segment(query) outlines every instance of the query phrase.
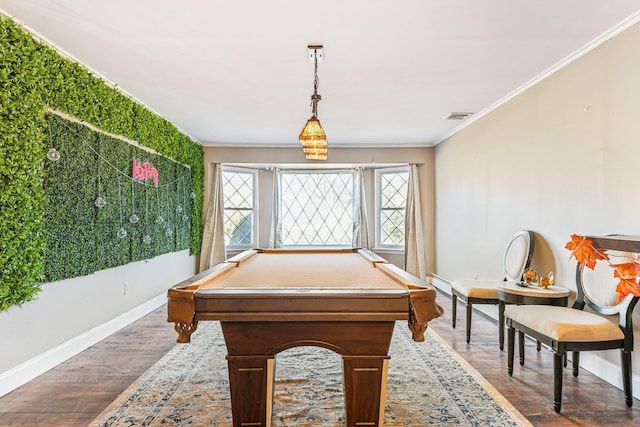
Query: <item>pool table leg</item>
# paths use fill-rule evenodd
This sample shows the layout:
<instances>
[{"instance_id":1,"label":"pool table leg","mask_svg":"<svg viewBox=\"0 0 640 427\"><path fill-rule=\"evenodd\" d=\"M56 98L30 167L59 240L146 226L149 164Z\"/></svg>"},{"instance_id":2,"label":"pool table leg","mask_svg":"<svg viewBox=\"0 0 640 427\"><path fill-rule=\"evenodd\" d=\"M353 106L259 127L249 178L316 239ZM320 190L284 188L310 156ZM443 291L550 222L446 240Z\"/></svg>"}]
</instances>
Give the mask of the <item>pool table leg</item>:
<instances>
[{"instance_id":1,"label":"pool table leg","mask_svg":"<svg viewBox=\"0 0 640 427\"><path fill-rule=\"evenodd\" d=\"M388 352L396 321L362 321L346 322L324 321L291 322L283 321L269 322L223 321L221 325L227 347L233 422L233 427L266 427L271 422L275 357L279 352L291 348L308 345L314 345L330 349L343 356L344 393L347 427L382 426L389 356Z\"/></svg>"},{"instance_id":2,"label":"pool table leg","mask_svg":"<svg viewBox=\"0 0 640 427\"><path fill-rule=\"evenodd\" d=\"M389 356L353 356L343 355L345 404L347 427L364 426L382 426L384 419L384 404L386 396L386 386Z\"/></svg>"},{"instance_id":3,"label":"pool table leg","mask_svg":"<svg viewBox=\"0 0 640 427\"><path fill-rule=\"evenodd\" d=\"M265 427L270 427L272 416L275 360L273 355L257 356L227 356L229 371L233 423L234 427L250 426Z\"/></svg>"},{"instance_id":4,"label":"pool table leg","mask_svg":"<svg viewBox=\"0 0 640 427\"><path fill-rule=\"evenodd\" d=\"M178 334L177 343L190 343L190 338L192 334L196 331L198 325L198 321L193 321L190 323L185 323L175 322L174 329Z\"/></svg>"}]
</instances>

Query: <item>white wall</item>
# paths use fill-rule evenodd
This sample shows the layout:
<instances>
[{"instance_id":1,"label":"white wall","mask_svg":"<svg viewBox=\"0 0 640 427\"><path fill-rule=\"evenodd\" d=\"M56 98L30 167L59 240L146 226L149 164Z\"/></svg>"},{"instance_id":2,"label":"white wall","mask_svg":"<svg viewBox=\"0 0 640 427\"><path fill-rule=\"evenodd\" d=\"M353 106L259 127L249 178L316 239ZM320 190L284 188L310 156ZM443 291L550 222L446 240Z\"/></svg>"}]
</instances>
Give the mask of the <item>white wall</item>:
<instances>
[{"instance_id":1,"label":"white wall","mask_svg":"<svg viewBox=\"0 0 640 427\"><path fill-rule=\"evenodd\" d=\"M569 252L563 247L572 233L596 235L614 233L640 235L639 215L640 199L636 193L638 161L640 156L640 56L636 53L640 42L640 25L636 25L587 54L437 146L435 151L436 241L436 273L448 279L471 278L477 273L480 279L500 278L503 247L517 229L530 229L537 233L538 269L544 273L553 269L558 284L575 289L574 275L575 261L569 261ZM585 366L614 383L619 383L619 356L617 351L585 354L581 359ZM640 350L633 355L635 396L640 396ZM635 311L636 343L640 333L640 310Z\"/></svg>"},{"instance_id":2,"label":"white wall","mask_svg":"<svg viewBox=\"0 0 640 427\"><path fill-rule=\"evenodd\" d=\"M91 275L45 284L37 299L20 307L14 306L7 311L0 313L0 342L2 346L0 353L0 397L10 391L107 336L166 302L165 294L169 287L193 275L195 271L195 259L185 250L95 273ZM128 291L126 295L124 282L128 282ZM173 327L167 323L167 328Z\"/></svg>"},{"instance_id":3,"label":"white wall","mask_svg":"<svg viewBox=\"0 0 640 427\"><path fill-rule=\"evenodd\" d=\"M208 201L211 185L212 164L217 163L282 165L293 164L309 164L310 168L315 166L322 167L328 165L384 164L419 163L418 172L421 189L422 219L425 238L428 243L426 253L427 271L432 270L435 260L433 246L434 237L433 170L433 148L397 148L393 149L383 148L364 149L358 148L338 148L330 146L328 161L306 161L301 148L257 148L205 147L205 206ZM259 202L260 216L258 246L267 248L272 198L272 171L262 171L259 175L260 198ZM367 208L369 220L369 233L372 245L374 237L374 171L368 168L365 172L365 186L368 191ZM403 254L375 250L382 256L391 262L401 267L403 263Z\"/></svg>"}]
</instances>

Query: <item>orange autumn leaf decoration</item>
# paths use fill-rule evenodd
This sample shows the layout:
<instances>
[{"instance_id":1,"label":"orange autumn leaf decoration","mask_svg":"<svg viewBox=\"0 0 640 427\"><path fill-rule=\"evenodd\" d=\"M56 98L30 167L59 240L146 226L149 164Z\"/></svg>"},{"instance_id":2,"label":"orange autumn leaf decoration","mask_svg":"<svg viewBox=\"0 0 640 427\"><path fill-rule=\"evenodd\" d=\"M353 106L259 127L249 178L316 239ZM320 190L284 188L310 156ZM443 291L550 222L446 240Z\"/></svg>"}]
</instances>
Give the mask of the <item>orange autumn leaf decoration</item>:
<instances>
[{"instance_id":1,"label":"orange autumn leaf decoration","mask_svg":"<svg viewBox=\"0 0 640 427\"><path fill-rule=\"evenodd\" d=\"M618 302L625 296L629 294L636 296L640 296L640 288L637 283L635 277L631 278L625 277L620 279L620 281L616 289L617 294L618 292Z\"/></svg>"},{"instance_id":2,"label":"orange autumn leaf decoration","mask_svg":"<svg viewBox=\"0 0 640 427\"><path fill-rule=\"evenodd\" d=\"M621 279L615 291L618 293L618 302L620 302L625 295L632 294L636 296L640 296L640 287L637 283L636 276L640 276L640 264L637 259L632 262L616 264L611 264L611 266L614 270L613 276Z\"/></svg>"},{"instance_id":3,"label":"orange autumn leaf decoration","mask_svg":"<svg viewBox=\"0 0 640 427\"><path fill-rule=\"evenodd\" d=\"M614 277L625 278L640 276L640 265L637 260L633 262L624 263L618 264L610 264L614 269Z\"/></svg>"},{"instance_id":4,"label":"orange autumn leaf decoration","mask_svg":"<svg viewBox=\"0 0 640 427\"><path fill-rule=\"evenodd\" d=\"M635 296L640 296L640 284L637 283L636 277L640 275L640 256L632 262L616 264L611 263L608 255L604 251L593 248L592 241L576 234L572 234L571 241L566 244L565 248L571 251L571 255L580 263L593 270L598 260L606 260L614 270L613 276L621 279L616 288L618 296L618 303L627 295L631 294Z\"/></svg>"},{"instance_id":5,"label":"orange autumn leaf decoration","mask_svg":"<svg viewBox=\"0 0 640 427\"><path fill-rule=\"evenodd\" d=\"M572 256L580 263L593 270L598 260L608 260L609 258L604 252L598 251L592 246L592 241L584 238L585 237L575 234L571 234L571 241L564 245L566 249L570 250Z\"/></svg>"}]
</instances>

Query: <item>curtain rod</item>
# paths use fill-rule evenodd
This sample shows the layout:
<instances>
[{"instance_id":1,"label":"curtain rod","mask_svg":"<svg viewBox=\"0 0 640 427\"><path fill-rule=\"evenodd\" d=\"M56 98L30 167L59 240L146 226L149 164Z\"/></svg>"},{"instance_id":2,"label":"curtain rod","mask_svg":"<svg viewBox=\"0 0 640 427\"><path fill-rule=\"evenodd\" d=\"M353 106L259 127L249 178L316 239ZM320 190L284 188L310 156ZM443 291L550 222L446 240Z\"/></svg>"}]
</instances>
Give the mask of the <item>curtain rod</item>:
<instances>
[{"instance_id":1,"label":"curtain rod","mask_svg":"<svg viewBox=\"0 0 640 427\"><path fill-rule=\"evenodd\" d=\"M233 162L227 163L222 163L223 166L255 170L264 170L268 171L276 168L289 171L310 171L321 171L325 170L329 171L344 170L348 170L360 167L371 170L407 166L415 164L418 168L424 163L382 163L378 164L374 163L362 164L322 164L321 167L315 167L309 164L288 163L270 164L242 163L237 163Z\"/></svg>"}]
</instances>

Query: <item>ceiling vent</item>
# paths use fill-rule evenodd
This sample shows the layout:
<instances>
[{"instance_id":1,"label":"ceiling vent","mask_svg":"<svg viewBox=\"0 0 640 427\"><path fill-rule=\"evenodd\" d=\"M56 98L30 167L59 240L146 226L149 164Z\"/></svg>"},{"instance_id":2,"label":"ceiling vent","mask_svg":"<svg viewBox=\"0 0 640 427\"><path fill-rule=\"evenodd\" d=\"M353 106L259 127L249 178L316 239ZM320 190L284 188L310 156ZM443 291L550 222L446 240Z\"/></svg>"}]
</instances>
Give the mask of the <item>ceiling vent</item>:
<instances>
[{"instance_id":1,"label":"ceiling vent","mask_svg":"<svg viewBox=\"0 0 640 427\"><path fill-rule=\"evenodd\" d=\"M471 112L453 112L451 113L443 119L446 120L463 120L469 117L474 114Z\"/></svg>"}]
</instances>

